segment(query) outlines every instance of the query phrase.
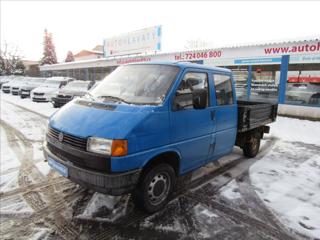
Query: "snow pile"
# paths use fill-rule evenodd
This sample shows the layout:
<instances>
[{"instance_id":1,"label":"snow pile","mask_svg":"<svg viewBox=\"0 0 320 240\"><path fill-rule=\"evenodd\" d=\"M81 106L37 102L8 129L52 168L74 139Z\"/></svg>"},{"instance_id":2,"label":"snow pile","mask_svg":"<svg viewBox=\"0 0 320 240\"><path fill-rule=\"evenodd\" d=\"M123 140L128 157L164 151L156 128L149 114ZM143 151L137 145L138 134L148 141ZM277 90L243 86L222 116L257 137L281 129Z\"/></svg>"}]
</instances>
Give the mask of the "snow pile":
<instances>
[{"instance_id":1,"label":"snow pile","mask_svg":"<svg viewBox=\"0 0 320 240\"><path fill-rule=\"evenodd\" d=\"M315 238L320 236L320 160L319 151L320 147L315 147L312 149L304 144L284 142L278 142L276 146L262 159L253 165L250 169L250 174L252 185L256 187L258 194L268 207L270 207L284 224L292 229L310 237ZM314 141L313 137L309 137L310 142ZM292 132L291 135L298 139Z\"/></svg>"},{"instance_id":2,"label":"snow pile","mask_svg":"<svg viewBox=\"0 0 320 240\"><path fill-rule=\"evenodd\" d=\"M272 135L282 140L286 141L290 141L295 142L293 141L315 144L320 146L320 122L316 122L312 121L295 119L291 118L283 117L277 117L277 121L271 124L271 135Z\"/></svg>"},{"instance_id":3,"label":"snow pile","mask_svg":"<svg viewBox=\"0 0 320 240\"><path fill-rule=\"evenodd\" d=\"M79 215L75 218L86 219L95 219L100 221L113 222L123 216L127 213L128 197L129 196L112 196L99 193L96 192L91 198L82 214Z\"/></svg>"}]
</instances>

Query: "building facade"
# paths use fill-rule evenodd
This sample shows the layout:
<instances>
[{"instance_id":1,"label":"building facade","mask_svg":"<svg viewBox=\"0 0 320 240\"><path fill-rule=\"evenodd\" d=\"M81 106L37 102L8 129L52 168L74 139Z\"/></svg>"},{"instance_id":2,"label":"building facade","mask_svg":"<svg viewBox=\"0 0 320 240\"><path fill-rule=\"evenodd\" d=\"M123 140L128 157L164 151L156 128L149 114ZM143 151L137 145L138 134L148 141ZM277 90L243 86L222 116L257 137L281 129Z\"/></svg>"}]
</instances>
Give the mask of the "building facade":
<instances>
[{"instance_id":1,"label":"building facade","mask_svg":"<svg viewBox=\"0 0 320 240\"><path fill-rule=\"evenodd\" d=\"M95 59L58 64L41 66L40 70L43 76L68 76L88 80L99 80L103 78L111 72L118 66L124 64L138 62L163 61L184 61L193 62L210 66L217 66L229 68L233 71L238 98L248 100L260 100L281 103L279 104L301 105L315 107L320 107L320 39L286 42L213 49L142 55L114 57Z\"/></svg>"}]
</instances>

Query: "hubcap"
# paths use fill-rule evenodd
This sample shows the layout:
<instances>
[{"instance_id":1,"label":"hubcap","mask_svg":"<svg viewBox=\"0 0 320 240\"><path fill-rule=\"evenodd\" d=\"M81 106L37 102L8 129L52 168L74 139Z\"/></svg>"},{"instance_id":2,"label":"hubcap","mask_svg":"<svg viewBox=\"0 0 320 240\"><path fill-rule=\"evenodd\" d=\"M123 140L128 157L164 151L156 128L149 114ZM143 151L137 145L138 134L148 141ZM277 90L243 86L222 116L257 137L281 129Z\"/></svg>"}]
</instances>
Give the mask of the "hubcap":
<instances>
[{"instance_id":1,"label":"hubcap","mask_svg":"<svg viewBox=\"0 0 320 240\"><path fill-rule=\"evenodd\" d=\"M151 204L156 205L157 205L164 201L168 195L171 183L168 174L164 172L163 172L155 175L151 181L148 188L148 196L151 203Z\"/></svg>"}]
</instances>

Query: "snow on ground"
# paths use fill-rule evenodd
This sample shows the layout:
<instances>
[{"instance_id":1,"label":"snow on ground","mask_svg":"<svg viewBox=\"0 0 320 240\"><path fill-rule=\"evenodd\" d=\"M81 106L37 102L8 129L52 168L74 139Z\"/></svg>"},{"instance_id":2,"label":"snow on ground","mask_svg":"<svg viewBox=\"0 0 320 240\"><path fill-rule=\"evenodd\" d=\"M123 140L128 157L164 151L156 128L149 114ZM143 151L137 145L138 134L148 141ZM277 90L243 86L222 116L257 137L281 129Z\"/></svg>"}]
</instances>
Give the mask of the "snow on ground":
<instances>
[{"instance_id":1,"label":"snow on ground","mask_svg":"<svg viewBox=\"0 0 320 240\"><path fill-rule=\"evenodd\" d=\"M60 108L53 108L52 103L48 102L34 102L29 98L21 99L20 97L12 95L13 94L6 94L1 91L0 96L0 97L2 100L16 104L30 110L41 114L48 117L50 116Z\"/></svg>"},{"instance_id":2,"label":"snow on ground","mask_svg":"<svg viewBox=\"0 0 320 240\"><path fill-rule=\"evenodd\" d=\"M271 125L272 134L280 139L272 150L250 168L250 176L252 184L257 188L257 192L260 197L265 203L276 215L282 223L292 229L312 238L316 238L320 236L320 142L320 122L283 118L279 117L276 123Z\"/></svg>"},{"instance_id":3,"label":"snow on ground","mask_svg":"<svg viewBox=\"0 0 320 240\"><path fill-rule=\"evenodd\" d=\"M25 218L33 214L33 211L27 203L20 197L15 197L16 196L3 200L1 200L0 209L1 217L11 216L13 215L16 217Z\"/></svg>"},{"instance_id":4,"label":"snow on ground","mask_svg":"<svg viewBox=\"0 0 320 240\"><path fill-rule=\"evenodd\" d=\"M49 173L51 169L47 162L42 161L40 162L39 162L35 164L38 170L40 171L42 175L47 176Z\"/></svg>"},{"instance_id":5,"label":"snow on ground","mask_svg":"<svg viewBox=\"0 0 320 240\"><path fill-rule=\"evenodd\" d=\"M0 181L0 192L4 192L12 190L18 188L18 175L19 171L18 170L3 174L1 172Z\"/></svg>"},{"instance_id":6,"label":"snow on ground","mask_svg":"<svg viewBox=\"0 0 320 240\"><path fill-rule=\"evenodd\" d=\"M6 102L2 102L1 107L1 119L11 126L18 130L22 132L25 137L32 141L39 141L43 140L44 136L44 133L46 129L46 123L45 125L46 120L45 118L38 116L33 113L27 113L26 111L22 110L11 104ZM16 116L19 115L19 117Z\"/></svg>"},{"instance_id":7,"label":"snow on ground","mask_svg":"<svg viewBox=\"0 0 320 240\"><path fill-rule=\"evenodd\" d=\"M7 138L7 136L4 131L2 127L0 127L1 138L0 147L0 192L2 192L10 190L18 187L17 177L18 175L18 167L20 166L20 162L17 157L13 151L9 146Z\"/></svg>"},{"instance_id":8,"label":"snow on ground","mask_svg":"<svg viewBox=\"0 0 320 240\"><path fill-rule=\"evenodd\" d=\"M232 180L231 182L222 188L221 187L220 191L219 191L222 196L230 200L240 199L241 198L241 194L238 191L238 187L235 181L236 180Z\"/></svg>"},{"instance_id":9,"label":"snow on ground","mask_svg":"<svg viewBox=\"0 0 320 240\"><path fill-rule=\"evenodd\" d=\"M17 157L9 146L6 133L5 133L3 128L1 126L0 129L0 153L0 160L1 158L0 167L0 172L2 173L9 170L16 168L20 166L20 162Z\"/></svg>"},{"instance_id":10,"label":"snow on ground","mask_svg":"<svg viewBox=\"0 0 320 240\"><path fill-rule=\"evenodd\" d=\"M315 144L320 146L320 122L318 121L301 120L292 118L284 117L277 117L277 121L271 124L271 134L276 137L284 141L290 141L295 142L293 141Z\"/></svg>"}]
</instances>

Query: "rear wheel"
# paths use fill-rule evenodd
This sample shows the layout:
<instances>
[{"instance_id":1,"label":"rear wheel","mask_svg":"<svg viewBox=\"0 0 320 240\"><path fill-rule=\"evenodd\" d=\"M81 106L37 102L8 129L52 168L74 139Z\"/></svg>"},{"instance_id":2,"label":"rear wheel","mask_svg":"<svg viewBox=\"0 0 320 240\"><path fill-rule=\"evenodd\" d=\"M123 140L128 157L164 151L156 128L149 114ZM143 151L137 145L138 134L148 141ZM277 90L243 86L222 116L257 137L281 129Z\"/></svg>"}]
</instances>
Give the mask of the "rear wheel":
<instances>
[{"instance_id":1,"label":"rear wheel","mask_svg":"<svg viewBox=\"0 0 320 240\"><path fill-rule=\"evenodd\" d=\"M174 188L175 182L175 173L173 168L168 164L162 163L155 166L146 171L141 177L137 186L133 193L133 200L136 206L150 213L155 212L161 209L166 205L171 194Z\"/></svg>"},{"instance_id":2,"label":"rear wheel","mask_svg":"<svg viewBox=\"0 0 320 240\"><path fill-rule=\"evenodd\" d=\"M254 133L250 135L247 140L243 147L243 153L246 157L250 157L250 158L254 157L258 154L260 146L260 135L258 133Z\"/></svg>"}]
</instances>

